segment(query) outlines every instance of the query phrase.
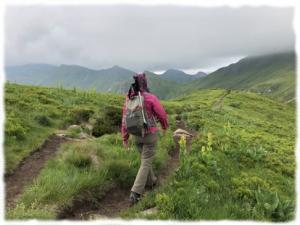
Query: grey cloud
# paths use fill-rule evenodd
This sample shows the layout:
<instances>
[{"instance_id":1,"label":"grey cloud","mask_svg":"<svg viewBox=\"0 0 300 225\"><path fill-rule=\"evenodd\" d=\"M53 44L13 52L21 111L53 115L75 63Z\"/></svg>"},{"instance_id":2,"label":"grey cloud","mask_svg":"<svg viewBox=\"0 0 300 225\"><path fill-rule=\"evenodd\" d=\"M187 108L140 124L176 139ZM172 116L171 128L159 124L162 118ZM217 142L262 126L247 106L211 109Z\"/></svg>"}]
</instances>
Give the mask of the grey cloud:
<instances>
[{"instance_id":1,"label":"grey cloud","mask_svg":"<svg viewBox=\"0 0 300 225\"><path fill-rule=\"evenodd\" d=\"M107 68L115 64L135 70L164 70L170 68L179 68L183 69L212 67L218 63L229 58L250 55L264 54L290 50L294 49L295 39L292 23L293 19L293 8L252 7L232 8L227 7L209 8L169 6L156 6L118 5L110 6L98 5L88 6L12 6L7 8L6 13L5 51L7 64L15 64L36 63L40 62L54 64L76 64L94 68Z\"/></svg>"}]
</instances>

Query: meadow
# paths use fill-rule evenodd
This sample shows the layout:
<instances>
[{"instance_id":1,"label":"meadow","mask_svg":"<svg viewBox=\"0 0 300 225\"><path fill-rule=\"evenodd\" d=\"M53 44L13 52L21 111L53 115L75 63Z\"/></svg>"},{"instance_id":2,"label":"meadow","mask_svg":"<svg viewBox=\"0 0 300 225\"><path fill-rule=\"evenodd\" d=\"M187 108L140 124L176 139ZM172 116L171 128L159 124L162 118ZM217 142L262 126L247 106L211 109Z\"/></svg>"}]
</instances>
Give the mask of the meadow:
<instances>
[{"instance_id":1,"label":"meadow","mask_svg":"<svg viewBox=\"0 0 300 225\"><path fill-rule=\"evenodd\" d=\"M235 220L286 221L294 219L295 205L295 106L252 93L219 89L211 89L198 91L162 102L168 113L171 127L167 134L160 136L154 167L158 174L168 157L168 151L174 147L172 132L176 129L175 120L183 120L189 128L194 129L198 134L193 140L190 151L186 150L184 138L180 143L180 164L166 184L149 193L135 206L122 212L120 216L126 219L140 218L149 219L208 220L231 219ZM63 144L56 155L48 162L33 183L27 186L22 194L18 199L16 207L6 210L6 219L55 219L60 210L72 207L72 199L87 196L96 203L112 186L119 185L124 188L129 188L132 183L139 165L138 155L131 140L131 152L123 148L119 131L121 112L124 96L109 94L101 94L91 91L65 90L61 88L45 88L19 85L7 83L5 87L5 110L6 114L5 133L5 150L6 172L10 173L18 166L19 162L56 130L65 128L76 123L96 138L69 144ZM141 215L141 211L154 207L158 210L150 215ZM91 124L94 129L88 130L86 124Z\"/></svg>"}]
</instances>

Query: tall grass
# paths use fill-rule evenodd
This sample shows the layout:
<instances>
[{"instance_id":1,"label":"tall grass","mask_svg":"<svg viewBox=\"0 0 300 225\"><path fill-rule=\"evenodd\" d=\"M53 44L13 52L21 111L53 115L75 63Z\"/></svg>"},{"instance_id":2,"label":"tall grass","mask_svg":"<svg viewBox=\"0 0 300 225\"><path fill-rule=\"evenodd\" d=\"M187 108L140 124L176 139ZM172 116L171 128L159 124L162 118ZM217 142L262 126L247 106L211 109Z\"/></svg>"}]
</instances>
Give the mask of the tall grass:
<instances>
[{"instance_id":1,"label":"tall grass","mask_svg":"<svg viewBox=\"0 0 300 225\"><path fill-rule=\"evenodd\" d=\"M138 153L132 143L131 140L130 151L123 148L120 134L103 135L102 137L92 141L85 141L78 143L68 144L64 144L55 158L51 159L46 165L32 185L28 186L18 201L16 208L8 210L6 215L7 219L14 219L43 218L54 219L58 210L72 206L72 200L86 192L90 191L91 198L99 199L110 186L117 185L129 189L133 182L140 164ZM159 141L157 152L154 163L154 169L157 173L161 169L168 156L168 149L172 147L171 136L169 132L168 135Z\"/></svg>"},{"instance_id":2,"label":"tall grass","mask_svg":"<svg viewBox=\"0 0 300 225\"><path fill-rule=\"evenodd\" d=\"M21 160L30 154L30 152L38 148L50 134L54 133L59 128L64 128L71 124L79 124L83 122L92 122L98 118L103 122L105 113L103 109L107 106L122 106L123 100L122 96L107 94L97 94L93 92L86 92L53 88L37 87L5 83L5 111L6 115L5 124L5 140L4 144L5 154L5 169L6 173L11 173L18 165ZM111 127L108 123L107 127Z\"/></svg>"},{"instance_id":3,"label":"tall grass","mask_svg":"<svg viewBox=\"0 0 300 225\"><path fill-rule=\"evenodd\" d=\"M189 220L216 220L225 219L244 220L287 221L294 219L295 211L295 158L294 154L295 136L295 108L251 93L233 92L226 96L223 100L221 108L213 107L215 102L223 95L224 91L220 90L198 92L167 103L168 110L185 119L189 127L193 127L198 130L198 135L194 140L189 154L181 147L180 166L168 184L149 196L141 203L122 215L126 218L170 219ZM138 212L150 207L156 207L158 211L150 215L144 216Z\"/></svg>"}]
</instances>

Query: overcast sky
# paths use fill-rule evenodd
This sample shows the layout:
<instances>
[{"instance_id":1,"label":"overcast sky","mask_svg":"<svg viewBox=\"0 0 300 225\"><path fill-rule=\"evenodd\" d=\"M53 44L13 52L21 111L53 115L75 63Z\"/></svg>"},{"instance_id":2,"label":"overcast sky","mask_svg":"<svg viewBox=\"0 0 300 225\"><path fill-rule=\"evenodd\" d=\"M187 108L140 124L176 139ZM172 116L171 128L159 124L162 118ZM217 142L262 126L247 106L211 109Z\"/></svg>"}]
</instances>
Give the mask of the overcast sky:
<instances>
[{"instance_id":1,"label":"overcast sky","mask_svg":"<svg viewBox=\"0 0 300 225\"><path fill-rule=\"evenodd\" d=\"M66 64L75 64L97 69L106 68L117 65L136 71L150 70L155 71L161 71L171 68L181 69L191 72L198 70L209 71L230 63L248 55L256 55L287 51L294 49L295 40L293 28L293 8L254 7L232 8L227 7L209 8L173 6L152 6L122 5L106 6L102 5L88 6L80 6L13 6L7 7L5 19L5 52L7 65L15 65L31 63Z\"/></svg>"}]
</instances>

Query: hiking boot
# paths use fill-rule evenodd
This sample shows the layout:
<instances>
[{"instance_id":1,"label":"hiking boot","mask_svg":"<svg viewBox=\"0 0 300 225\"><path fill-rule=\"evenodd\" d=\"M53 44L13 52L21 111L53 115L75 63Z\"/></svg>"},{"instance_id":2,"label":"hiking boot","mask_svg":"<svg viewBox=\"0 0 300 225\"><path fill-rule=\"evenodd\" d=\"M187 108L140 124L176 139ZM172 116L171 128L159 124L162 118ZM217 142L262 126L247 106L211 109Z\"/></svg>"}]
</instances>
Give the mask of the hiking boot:
<instances>
[{"instance_id":1,"label":"hiking boot","mask_svg":"<svg viewBox=\"0 0 300 225\"><path fill-rule=\"evenodd\" d=\"M158 183L158 179L156 178L155 177L154 182L153 180L151 184L146 184L146 188L147 187L151 189L155 189L154 188L157 184Z\"/></svg>"},{"instance_id":2,"label":"hiking boot","mask_svg":"<svg viewBox=\"0 0 300 225\"><path fill-rule=\"evenodd\" d=\"M135 192L131 191L129 199L130 205L134 205L136 203L140 200L140 197L141 195Z\"/></svg>"}]
</instances>

